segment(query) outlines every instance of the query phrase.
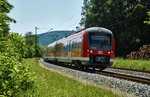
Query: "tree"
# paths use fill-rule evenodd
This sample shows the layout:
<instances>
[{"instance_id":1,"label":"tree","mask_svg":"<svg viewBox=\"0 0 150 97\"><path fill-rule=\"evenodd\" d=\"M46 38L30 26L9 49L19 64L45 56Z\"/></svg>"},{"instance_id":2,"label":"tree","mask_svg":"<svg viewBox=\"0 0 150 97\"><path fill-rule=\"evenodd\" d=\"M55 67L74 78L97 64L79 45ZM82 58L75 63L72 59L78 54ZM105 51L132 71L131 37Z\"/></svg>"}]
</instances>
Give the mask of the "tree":
<instances>
[{"instance_id":1,"label":"tree","mask_svg":"<svg viewBox=\"0 0 150 97\"><path fill-rule=\"evenodd\" d=\"M148 11L147 14L148 16L146 21L144 21L144 23L150 25L150 11Z\"/></svg>"},{"instance_id":2,"label":"tree","mask_svg":"<svg viewBox=\"0 0 150 97\"><path fill-rule=\"evenodd\" d=\"M25 42L24 37L16 33L9 33L9 23L11 22L15 22L15 20L7 16L7 13L9 13L13 6L8 3L7 0L0 0L0 96L3 97L16 97L17 93L24 90L24 91L28 89L33 85L33 81L30 74L31 73L28 68L28 66L23 59L25 51Z\"/></svg>"},{"instance_id":3,"label":"tree","mask_svg":"<svg viewBox=\"0 0 150 97\"><path fill-rule=\"evenodd\" d=\"M9 28L10 30L9 25L10 22L14 22L15 24L16 21L8 16L7 17L7 13L11 12L9 11L14 7L8 3L7 0L0 0L0 40L4 35L4 37L8 35L9 33Z\"/></svg>"},{"instance_id":4,"label":"tree","mask_svg":"<svg viewBox=\"0 0 150 97\"><path fill-rule=\"evenodd\" d=\"M87 18L87 15L89 11L88 12L89 8L90 5L88 0L84 0L82 10L82 14L81 12L82 17L80 21L80 25L83 26L85 26Z\"/></svg>"},{"instance_id":5,"label":"tree","mask_svg":"<svg viewBox=\"0 0 150 97\"><path fill-rule=\"evenodd\" d=\"M28 32L26 33L25 34L25 38L26 44L30 46L34 45L36 40L35 39L35 34L34 36L32 32Z\"/></svg>"},{"instance_id":6,"label":"tree","mask_svg":"<svg viewBox=\"0 0 150 97\"><path fill-rule=\"evenodd\" d=\"M12 44L15 48L14 47L14 52L17 52L19 55L19 59L22 60L20 59L25 58L26 49L25 38L17 33L11 33L8 35L8 39L12 42L9 44Z\"/></svg>"},{"instance_id":7,"label":"tree","mask_svg":"<svg viewBox=\"0 0 150 97\"><path fill-rule=\"evenodd\" d=\"M25 35L26 47L27 49L26 54L26 58L39 57L43 56L42 55L42 52L41 47L37 44L36 40L37 42L36 38L35 34L34 36L32 32L27 32Z\"/></svg>"},{"instance_id":8,"label":"tree","mask_svg":"<svg viewBox=\"0 0 150 97\"><path fill-rule=\"evenodd\" d=\"M143 1L145 0L137 0L135 4L135 1L132 6L133 7L129 9L126 15L126 19L125 32L127 33L128 37L127 36L127 41L123 41L127 43L125 44L129 46L126 46L126 52L125 54L135 50L138 50L141 45L142 47L142 45L150 43L149 37L147 36L150 36L149 31L150 31L150 27L147 25L143 23L143 22L147 16L146 11L147 13L147 9L148 11L150 7L149 6L147 2L148 2L147 0Z\"/></svg>"}]
</instances>

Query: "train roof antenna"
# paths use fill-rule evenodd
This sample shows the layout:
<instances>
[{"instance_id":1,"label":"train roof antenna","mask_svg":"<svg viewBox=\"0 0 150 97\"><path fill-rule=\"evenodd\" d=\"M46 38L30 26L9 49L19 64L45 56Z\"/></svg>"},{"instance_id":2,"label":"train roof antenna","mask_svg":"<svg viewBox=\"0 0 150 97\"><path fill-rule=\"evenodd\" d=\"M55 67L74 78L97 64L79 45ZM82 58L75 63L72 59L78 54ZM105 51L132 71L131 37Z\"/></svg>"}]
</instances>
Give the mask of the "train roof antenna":
<instances>
[{"instance_id":1,"label":"train roof antenna","mask_svg":"<svg viewBox=\"0 0 150 97\"><path fill-rule=\"evenodd\" d=\"M75 32L76 33L82 32L81 31L86 29L87 28L83 28Z\"/></svg>"}]
</instances>

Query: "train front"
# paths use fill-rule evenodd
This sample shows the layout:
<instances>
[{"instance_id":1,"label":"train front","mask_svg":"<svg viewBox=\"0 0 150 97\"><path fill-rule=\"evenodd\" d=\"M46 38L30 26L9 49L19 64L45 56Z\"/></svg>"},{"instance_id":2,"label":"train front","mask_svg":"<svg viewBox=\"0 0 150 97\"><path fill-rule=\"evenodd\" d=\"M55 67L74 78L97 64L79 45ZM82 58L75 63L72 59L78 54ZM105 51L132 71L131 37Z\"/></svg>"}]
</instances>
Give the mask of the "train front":
<instances>
[{"instance_id":1,"label":"train front","mask_svg":"<svg viewBox=\"0 0 150 97\"><path fill-rule=\"evenodd\" d=\"M83 57L86 59L81 62L87 66L92 67L103 68L101 69L107 68L107 67L112 65L114 60L115 48L115 43L113 35L111 31L107 29L99 27L94 27L86 29L83 35Z\"/></svg>"}]
</instances>

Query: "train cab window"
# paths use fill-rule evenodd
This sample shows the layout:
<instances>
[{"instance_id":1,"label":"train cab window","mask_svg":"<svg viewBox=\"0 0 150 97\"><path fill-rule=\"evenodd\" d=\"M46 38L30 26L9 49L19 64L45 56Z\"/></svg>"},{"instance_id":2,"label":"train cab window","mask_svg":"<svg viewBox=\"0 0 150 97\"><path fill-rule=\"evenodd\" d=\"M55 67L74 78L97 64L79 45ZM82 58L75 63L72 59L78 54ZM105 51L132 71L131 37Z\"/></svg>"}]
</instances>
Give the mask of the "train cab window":
<instances>
[{"instance_id":1,"label":"train cab window","mask_svg":"<svg viewBox=\"0 0 150 97\"><path fill-rule=\"evenodd\" d=\"M98 34L92 33L90 34L89 35L89 40L90 48L96 50L110 50L111 48L111 34Z\"/></svg>"}]
</instances>

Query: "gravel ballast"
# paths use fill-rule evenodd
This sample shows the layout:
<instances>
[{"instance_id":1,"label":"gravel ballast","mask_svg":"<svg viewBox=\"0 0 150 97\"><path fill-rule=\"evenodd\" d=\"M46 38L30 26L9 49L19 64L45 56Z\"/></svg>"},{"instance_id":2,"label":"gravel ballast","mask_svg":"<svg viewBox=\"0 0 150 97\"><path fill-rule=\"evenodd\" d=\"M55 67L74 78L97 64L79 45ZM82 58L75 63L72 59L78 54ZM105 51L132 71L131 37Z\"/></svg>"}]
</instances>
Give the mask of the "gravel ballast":
<instances>
[{"instance_id":1,"label":"gravel ballast","mask_svg":"<svg viewBox=\"0 0 150 97\"><path fill-rule=\"evenodd\" d=\"M110 88L118 92L121 91L127 93L123 96L125 97L128 96L133 97L134 94L134 96L143 97L150 97L150 86L148 85L134 82L120 79L106 76L93 73L89 73L81 71L76 70L63 67L59 66L44 62L43 60L38 61L40 62L42 67L45 67L50 69L55 70L61 74L66 75L68 75L76 79L88 81L88 82L100 85L101 86Z\"/></svg>"}]
</instances>

